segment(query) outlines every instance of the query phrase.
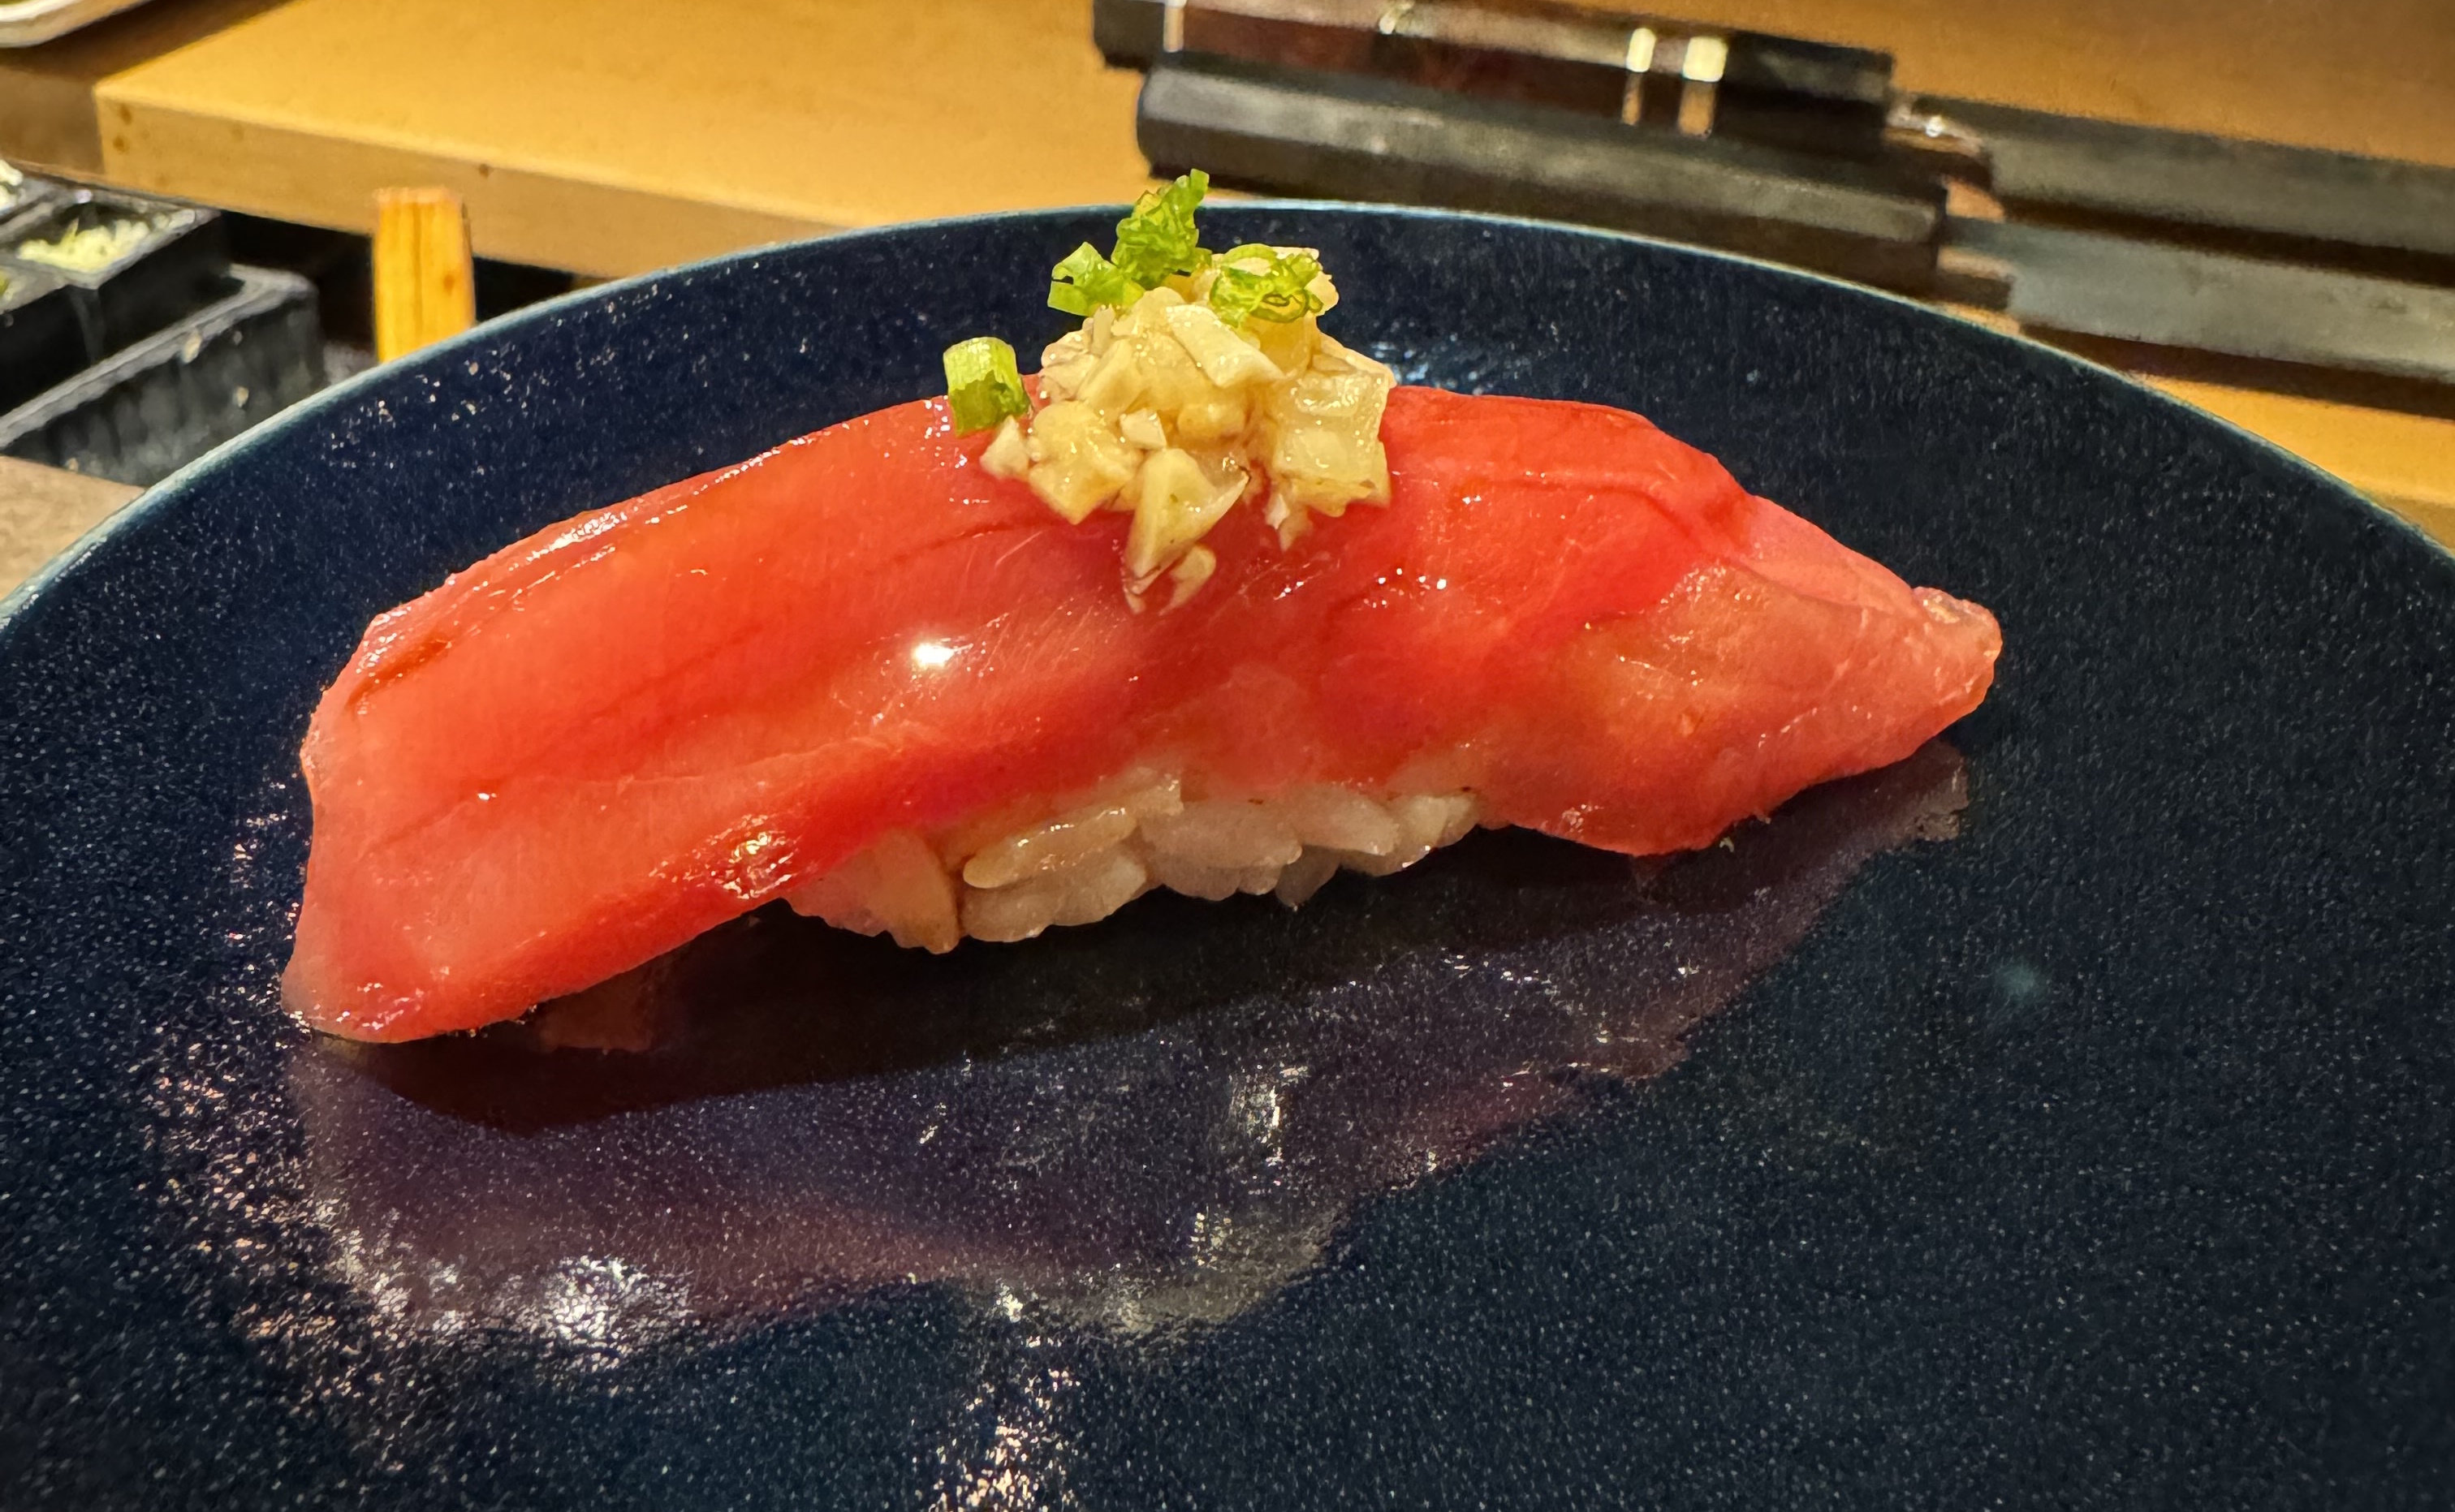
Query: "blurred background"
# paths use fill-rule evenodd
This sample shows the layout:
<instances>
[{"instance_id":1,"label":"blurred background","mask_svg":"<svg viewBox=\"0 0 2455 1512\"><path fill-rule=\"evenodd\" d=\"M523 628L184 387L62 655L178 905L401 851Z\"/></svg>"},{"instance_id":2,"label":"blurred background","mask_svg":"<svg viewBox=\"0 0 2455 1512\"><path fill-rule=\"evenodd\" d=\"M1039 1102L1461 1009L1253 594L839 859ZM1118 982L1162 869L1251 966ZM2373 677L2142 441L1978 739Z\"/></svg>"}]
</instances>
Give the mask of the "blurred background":
<instances>
[{"instance_id":1,"label":"blurred background","mask_svg":"<svg viewBox=\"0 0 2455 1512\"><path fill-rule=\"evenodd\" d=\"M2455 542L2455 12L2442 0L1674 0L1663 10L1544 0L17 0L0 6L0 580L11 585L146 484L334 380L480 320L595 282L751 246L923 217L1129 199L1160 176L1198 165L1239 191L1487 209L1614 227L1771 258L1885 289L2107 362L2300 453L2439 537Z\"/></svg>"}]
</instances>

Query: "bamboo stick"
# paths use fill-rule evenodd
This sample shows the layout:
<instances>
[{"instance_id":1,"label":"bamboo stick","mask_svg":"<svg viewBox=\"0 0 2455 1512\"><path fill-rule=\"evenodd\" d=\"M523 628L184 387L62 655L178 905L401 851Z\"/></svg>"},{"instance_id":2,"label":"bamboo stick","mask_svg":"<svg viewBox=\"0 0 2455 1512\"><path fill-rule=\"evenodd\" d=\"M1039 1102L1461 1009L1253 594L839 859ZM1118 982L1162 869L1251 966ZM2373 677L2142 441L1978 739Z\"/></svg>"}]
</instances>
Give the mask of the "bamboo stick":
<instances>
[{"instance_id":1,"label":"bamboo stick","mask_svg":"<svg viewBox=\"0 0 2455 1512\"><path fill-rule=\"evenodd\" d=\"M475 322L472 255L465 213L459 196L440 187L379 190L373 256L375 345L378 360L391 360L470 328Z\"/></svg>"}]
</instances>

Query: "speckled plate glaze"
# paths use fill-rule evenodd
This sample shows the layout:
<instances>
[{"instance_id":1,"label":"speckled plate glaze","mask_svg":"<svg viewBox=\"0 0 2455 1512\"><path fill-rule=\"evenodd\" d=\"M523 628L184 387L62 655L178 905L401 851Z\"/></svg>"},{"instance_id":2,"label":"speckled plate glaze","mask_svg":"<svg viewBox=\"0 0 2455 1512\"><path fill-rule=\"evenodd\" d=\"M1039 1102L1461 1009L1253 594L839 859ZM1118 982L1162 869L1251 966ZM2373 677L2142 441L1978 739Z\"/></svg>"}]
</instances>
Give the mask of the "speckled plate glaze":
<instances>
[{"instance_id":1,"label":"speckled plate glaze","mask_svg":"<svg viewBox=\"0 0 2455 1512\"><path fill-rule=\"evenodd\" d=\"M314 698L372 615L541 524L933 387L942 346L978 330L1045 340L1039 272L1105 217L1032 214L841 237L628 282L524 314L333 392L164 484L8 605L0 631L0 1502L11 1506L939 1507L2416 1505L2455 1499L2455 562L2310 469L2102 372L1875 294L1647 242L1489 219L1264 205L1210 214L1211 238L1318 244L1349 297L1332 326L1426 382L1633 406L1898 572L1995 607L2009 649L1986 708L1903 767L1818 792L1703 856L1648 867L1522 836L1482 836L1386 884L1343 878L1303 912L1149 898L1105 925L933 961L762 913L606 993L476 1038L375 1053L310 1040L274 1004L306 837L293 753Z\"/></svg>"}]
</instances>

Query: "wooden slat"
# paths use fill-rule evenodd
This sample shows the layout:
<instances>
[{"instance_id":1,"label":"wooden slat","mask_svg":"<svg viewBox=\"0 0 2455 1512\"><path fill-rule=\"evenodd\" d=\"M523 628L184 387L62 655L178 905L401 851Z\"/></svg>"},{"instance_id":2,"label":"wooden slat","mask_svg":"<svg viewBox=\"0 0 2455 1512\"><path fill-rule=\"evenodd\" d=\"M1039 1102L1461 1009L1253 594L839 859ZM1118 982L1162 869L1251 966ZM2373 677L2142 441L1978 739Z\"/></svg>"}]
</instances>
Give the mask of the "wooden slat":
<instances>
[{"instance_id":1,"label":"wooden slat","mask_svg":"<svg viewBox=\"0 0 2455 1512\"><path fill-rule=\"evenodd\" d=\"M475 322L475 277L465 212L460 198L448 190L427 187L381 191L376 196L376 226L372 244L375 343L378 361L389 361L468 330Z\"/></svg>"}]
</instances>

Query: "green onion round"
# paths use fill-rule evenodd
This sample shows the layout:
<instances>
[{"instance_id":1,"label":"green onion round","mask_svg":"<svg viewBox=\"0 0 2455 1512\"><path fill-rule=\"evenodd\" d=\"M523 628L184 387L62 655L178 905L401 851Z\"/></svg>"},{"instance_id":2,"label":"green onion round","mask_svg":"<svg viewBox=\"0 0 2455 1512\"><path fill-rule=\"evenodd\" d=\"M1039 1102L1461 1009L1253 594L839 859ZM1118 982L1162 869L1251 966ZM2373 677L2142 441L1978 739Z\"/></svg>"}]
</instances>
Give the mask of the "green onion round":
<instances>
[{"instance_id":1,"label":"green onion round","mask_svg":"<svg viewBox=\"0 0 2455 1512\"><path fill-rule=\"evenodd\" d=\"M1322 270L1316 258L1299 248L1282 252L1265 245L1248 244L1220 254L1218 270L1208 296L1209 305L1228 327L1241 327L1248 317L1285 323L1322 311L1323 303L1309 288ZM1252 271L1238 264L1265 260L1267 267Z\"/></svg>"},{"instance_id":2,"label":"green onion round","mask_svg":"<svg viewBox=\"0 0 2455 1512\"><path fill-rule=\"evenodd\" d=\"M1113 263L1130 279L1146 288L1157 287L1173 274L1197 272L1207 264L1209 255L1199 244L1194 216L1207 191L1208 176L1197 169L1174 180L1167 189L1147 192L1138 199L1130 213L1118 223Z\"/></svg>"},{"instance_id":3,"label":"green onion round","mask_svg":"<svg viewBox=\"0 0 2455 1512\"><path fill-rule=\"evenodd\" d=\"M1029 413L1029 402L1019 373L1015 352L1008 343L992 335L966 339L944 350L943 358L949 405L958 433L968 433L995 427L1007 417Z\"/></svg>"},{"instance_id":4,"label":"green onion round","mask_svg":"<svg viewBox=\"0 0 2455 1512\"><path fill-rule=\"evenodd\" d=\"M1086 318L1102 306L1130 307L1146 291L1086 241L1053 268L1047 304L1064 312Z\"/></svg>"}]
</instances>

